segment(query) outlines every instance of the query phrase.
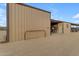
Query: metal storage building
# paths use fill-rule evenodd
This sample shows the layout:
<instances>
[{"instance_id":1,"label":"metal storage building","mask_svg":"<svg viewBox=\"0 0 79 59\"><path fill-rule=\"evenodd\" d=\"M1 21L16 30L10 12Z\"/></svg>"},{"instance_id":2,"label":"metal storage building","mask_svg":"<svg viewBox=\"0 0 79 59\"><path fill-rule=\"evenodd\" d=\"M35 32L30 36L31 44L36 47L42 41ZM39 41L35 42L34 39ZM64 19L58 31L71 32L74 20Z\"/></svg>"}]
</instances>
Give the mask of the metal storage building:
<instances>
[{"instance_id":1,"label":"metal storage building","mask_svg":"<svg viewBox=\"0 0 79 59\"><path fill-rule=\"evenodd\" d=\"M51 19L51 32L58 33L70 33L71 31L71 23L63 21L55 20ZM54 28L54 32L53 29L52 28Z\"/></svg>"},{"instance_id":2,"label":"metal storage building","mask_svg":"<svg viewBox=\"0 0 79 59\"><path fill-rule=\"evenodd\" d=\"M24 40L36 38L46 37L50 36L50 15L51 17L50 12L40 9L24 4L20 3L8 3L7 6L7 24L8 28L7 35L7 40L11 42L16 41Z\"/></svg>"}]
</instances>

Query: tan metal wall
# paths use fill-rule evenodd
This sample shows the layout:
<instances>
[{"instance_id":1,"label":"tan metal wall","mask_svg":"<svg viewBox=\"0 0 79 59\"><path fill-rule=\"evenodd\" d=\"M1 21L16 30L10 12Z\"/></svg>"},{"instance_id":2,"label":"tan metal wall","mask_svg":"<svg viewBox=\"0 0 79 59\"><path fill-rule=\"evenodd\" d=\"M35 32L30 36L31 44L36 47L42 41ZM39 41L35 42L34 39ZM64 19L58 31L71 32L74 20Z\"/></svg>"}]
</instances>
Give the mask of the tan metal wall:
<instances>
[{"instance_id":1,"label":"tan metal wall","mask_svg":"<svg viewBox=\"0 0 79 59\"><path fill-rule=\"evenodd\" d=\"M9 41L13 41L11 42L15 41L22 40L30 38L45 37L49 36L50 34L50 13L38 10L27 6L20 5L20 4L11 3L9 4L8 5L8 11L9 15L8 13L9 17L9 20L8 18L9 22L8 27L9 27L8 32L9 30Z\"/></svg>"},{"instance_id":2,"label":"tan metal wall","mask_svg":"<svg viewBox=\"0 0 79 59\"><path fill-rule=\"evenodd\" d=\"M64 33L70 33L71 29L71 24L69 23L63 23L64 25Z\"/></svg>"},{"instance_id":3,"label":"tan metal wall","mask_svg":"<svg viewBox=\"0 0 79 59\"><path fill-rule=\"evenodd\" d=\"M58 23L58 31L56 32L61 33L63 33L63 29L62 31L63 27L63 23Z\"/></svg>"},{"instance_id":4,"label":"tan metal wall","mask_svg":"<svg viewBox=\"0 0 79 59\"><path fill-rule=\"evenodd\" d=\"M62 23L59 23L58 26L58 33L69 33L71 30L71 24L69 23L64 23L66 22Z\"/></svg>"}]
</instances>

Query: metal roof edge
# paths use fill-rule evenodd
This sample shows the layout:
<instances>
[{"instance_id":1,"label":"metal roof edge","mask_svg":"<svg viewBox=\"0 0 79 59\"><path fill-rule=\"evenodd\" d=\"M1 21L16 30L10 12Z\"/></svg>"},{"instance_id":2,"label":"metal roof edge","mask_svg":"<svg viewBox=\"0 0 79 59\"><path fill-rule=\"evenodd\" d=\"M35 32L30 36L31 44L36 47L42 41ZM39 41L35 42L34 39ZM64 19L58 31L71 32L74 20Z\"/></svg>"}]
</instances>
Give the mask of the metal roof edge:
<instances>
[{"instance_id":1,"label":"metal roof edge","mask_svg":"<svg viewBox=\"0 0 79 59\"><path fill-rule=\"evenodd\" d=\"M36 9L42 11L49 13L51 13L51 12L38 8L25 4L21 3L14 3L17 4L25 6Z\"/></svg>"}]
</instances>

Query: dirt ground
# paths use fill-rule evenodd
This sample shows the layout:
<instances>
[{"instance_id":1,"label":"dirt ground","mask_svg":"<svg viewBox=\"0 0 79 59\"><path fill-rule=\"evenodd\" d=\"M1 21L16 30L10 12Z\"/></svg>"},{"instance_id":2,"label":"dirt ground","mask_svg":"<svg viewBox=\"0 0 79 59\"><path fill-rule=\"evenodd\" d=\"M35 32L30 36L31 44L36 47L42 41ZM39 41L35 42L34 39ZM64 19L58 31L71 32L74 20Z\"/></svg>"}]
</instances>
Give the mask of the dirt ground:
<instances>
[{"instance_id":1,"label":"dirt ground","mask_svg":"<svg viewBox=\"0 0 79 59\"><path fill-rule=\"evenodd\" d=\"M7 40L5 39L6 37L6 31L4 30L0 30L0 42Z\"/></svg>"},{"instance_id":2,"label":"dirt ground","mask_svg":"<svg viewBox=\"0 0 79 59\"><path fill-rule=\"evenodd\" d=\"M75 56L79 56L79 32L75 33L71 33L63 34L53 34L49 37L51 38L46 38L34 39L21 41L17 42L9 43L0 44L0 55L5 56L3 55L8 56L17 56L15 55L20 56L73 56L71 55Z\"/></svg>"}]
</instances>

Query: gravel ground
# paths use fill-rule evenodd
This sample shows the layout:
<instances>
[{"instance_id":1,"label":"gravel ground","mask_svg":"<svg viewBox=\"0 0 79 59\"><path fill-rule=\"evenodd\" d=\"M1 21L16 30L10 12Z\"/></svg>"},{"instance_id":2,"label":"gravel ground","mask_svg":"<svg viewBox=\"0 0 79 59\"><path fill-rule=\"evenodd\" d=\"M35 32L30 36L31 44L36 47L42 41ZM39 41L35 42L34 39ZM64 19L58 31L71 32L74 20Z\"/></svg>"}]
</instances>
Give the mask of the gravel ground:
<instances>
[{"instance_id":1,"label":"gravel ground","mask_svg":"<svg viewBox=\"0 0 79 59\"><path fill-rule=\"evenodd\" d=\"M53 34L48 38L33 39L29 40L19 41L18 42L6 43L0 44L0 55L4 56L2 55L9 56L79 56L79 32L75 32L77 33L73 33L61 34Z\"/></svg>"},{"instance_id":2,"label":"gravel ground","mask_svg":"<svg viewBox=\"0 0 79 59\"><path fill-rule=\"evenodd\" d=\"M6 39L6 31L4 30L0 30L0 42L4 42Z\"/></svg>"}]
</instances>

